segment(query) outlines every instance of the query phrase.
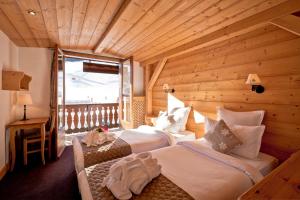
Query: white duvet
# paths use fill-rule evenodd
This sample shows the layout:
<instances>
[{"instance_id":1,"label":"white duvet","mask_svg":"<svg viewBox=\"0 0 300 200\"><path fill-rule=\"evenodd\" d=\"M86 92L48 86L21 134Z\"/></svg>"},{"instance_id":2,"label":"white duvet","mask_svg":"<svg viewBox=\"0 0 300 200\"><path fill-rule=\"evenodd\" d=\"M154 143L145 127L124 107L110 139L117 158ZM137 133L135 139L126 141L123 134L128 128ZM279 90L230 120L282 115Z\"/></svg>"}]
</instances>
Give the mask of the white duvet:
<instances>
[{"instance_id":1,"label":"white duvet","mask_svg":"<svg viewBox=\"0 0 300 200\"><path fill-rule=\"evenodd\" d=\"M202 145L196 141L194 142L181 142L174 146L152 151L153 157L158 159L158 163L162 166L162 174L191 195L194 199L206 199L210 200L229 199L231 200L236 198L248 189L255 183L261 180L263 177L259 171L241 160L228 155L217 152Z\"/></svg>"},{"instance_id":2,"label":"white duvet","mask_svg":"<svg viewBox=\"0 0 300 200\"><path fill-rule=\"evenodd\" d=\"M134 153L138 153L148 151L168 146L174 144L174 139L172 135L170 133L163 131L151 126L144 125L134 129L130 129L122 131L117 134L117 136L127 142L131 147L132 152Z\"/></svg>"},{"instance_id":3,"label":"white duvet","mask_svg":"<svg viewBox=\"0 0 300 200\"><path fill-rule=\"evenodd\" d=\"M192 142L181 142L176 145L163 148L152 151L151 150L153 158L157 158L159 163L162 167L161 173L178 186L184 190L195 199L220 200L226 199L230 200L235 199L248 189L255 183L259 181L263 178L259 170L249 165L243 161L234 157L220 153L206 147L197 141ZM90 199L85 197L91 197L91 194L89 190L86 186L87 182L85 173L84 171L78 175L79 184L83 199Z\"/></svg>"}]
</instances>

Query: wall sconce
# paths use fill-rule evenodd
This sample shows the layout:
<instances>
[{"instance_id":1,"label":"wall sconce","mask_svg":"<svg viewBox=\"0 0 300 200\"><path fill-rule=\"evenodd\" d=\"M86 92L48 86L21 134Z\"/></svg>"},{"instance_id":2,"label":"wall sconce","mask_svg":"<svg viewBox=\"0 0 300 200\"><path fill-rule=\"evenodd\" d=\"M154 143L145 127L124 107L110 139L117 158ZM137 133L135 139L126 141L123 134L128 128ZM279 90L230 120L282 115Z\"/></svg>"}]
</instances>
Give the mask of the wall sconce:
<instances>
[{"instance_id":1,"label":"wall sconce","mask_svg":"<svg viewBox=\"0 0 300 200\"><path fill-rule=\"evenodd\" d=\"M246 84L251 85L252 87L252 91L255 91L257 93L262 93L264 92L264 88L261 84L260 86L261 81L257 74L249 74L247 79Z\"/></svg>"},{"instance_id":2,"label":"wall sconce","mask_svg":"<svg viewBox=\"0 0 300 200\"><path fill-rule=\"evenodd\" d=\"M163 91L164 89L165 93L174 93L175 91L175 89L174 88L170 88L168 84L164 84L163 87Z\"/></svg>"}]
</instances>

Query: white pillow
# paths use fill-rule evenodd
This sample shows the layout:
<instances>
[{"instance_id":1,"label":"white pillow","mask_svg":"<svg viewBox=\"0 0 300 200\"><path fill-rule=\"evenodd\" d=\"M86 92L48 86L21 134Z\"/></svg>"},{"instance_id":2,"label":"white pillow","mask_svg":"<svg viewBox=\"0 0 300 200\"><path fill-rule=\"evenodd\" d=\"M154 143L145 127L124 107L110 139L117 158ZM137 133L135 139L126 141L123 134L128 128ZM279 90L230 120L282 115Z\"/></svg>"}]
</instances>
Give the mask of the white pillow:
<instances>
[{"instance_id":1,"label":"white pillow","mask_svg":"<svg viewBox=\"0 0 300 200\"><path fill-rule=\"evenodd\" d=\"M260 150L262 137L265 129L265 125L257 126L245 126L235 125L230 127L231 131L237 136L242 143L241 145L237 146L233 149L232 148L231 152L237 155L244 156L242 157L253 159L257 158L258 155Z\"/></svg>"},{"instance_id":2,"label":"white pillow","mask_svg":"<svg viewBox=\"0 0 300 200\"><path fill-rule=\"evenodd\" d=\"M176 124L174 126L173 130L176 134L179 131L185 131L186 129L186 125L191 108L192 107L184 107L182 108L175 108L171 110L169 114L172 115L174 115L174 120Z\"/></svg>"},{"instance_id":3,"label":"white pillow","mask_svg":"<svg viewBox=\"0 0 300 200\"><path fill-rule=\"evenodd\" d=\"M170 127L175 123L174 118L173 120L174 116L172 115L162 115L158 117L155 122L155 127L162 130L168 129Z\"/></svg>"},{"instance_id":4,"label":"white pillow","mask_svg":"<svg viewBox=\"0 0 300 200\"><path fill-rule=\"evenodd\" d=\"M217 123L217 121L209 118L207 117L205 117L204 122L204 134L205 134L211 130L213 130L215 127Z\"/></svg>"},{"instance_id":5,"label":"white pillow","mask_svg":"<svg viewBox=\"0 0 300 200\"><path fill-rule=\"evenodd\" d=\"M264 111L263 110L255 111L241 112L237 112L225 109L226 108L219 107L217 110L218 120L219 120L223 119L227 125L234 125L253 126L260 126L263 120L264 115Z\"/></svg>"}]
</instances>

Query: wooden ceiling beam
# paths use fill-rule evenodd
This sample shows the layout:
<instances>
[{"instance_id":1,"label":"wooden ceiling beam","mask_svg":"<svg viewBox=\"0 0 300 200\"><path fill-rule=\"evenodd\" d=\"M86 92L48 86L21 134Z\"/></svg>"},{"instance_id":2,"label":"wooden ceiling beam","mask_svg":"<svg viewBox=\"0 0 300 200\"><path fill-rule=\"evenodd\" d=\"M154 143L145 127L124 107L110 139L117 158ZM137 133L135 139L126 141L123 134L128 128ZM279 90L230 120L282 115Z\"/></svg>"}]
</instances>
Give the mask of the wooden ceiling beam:
<instances>
[{"instance_id":1,"label":"wooden ceiling beam","mask_svg":"<svg viewBox=\"0 0 300 200\"><path fill-rule=\"evenodd\" d=\"M292 15L288 15L277 19L272 20L270 23L278 27L290 32L299 36L300 36L300 17L299 17Z\"/></svg>"},{"instance_id":2,"label":"wooden ceiling beam","mask_svg":"<svg viewBox=\"0 0 300 200\"><path fill-rule=\"evenodd\" d=\"M272 20L289 14L300 10L300 1L290 0L285 2L264 11L242 20L234 23L219 30L213 32L197 39L169 50L157 55L150 58L142 61L142 66L153 63L163 58L167 58L182 54L186 52L219 42L223 41L242 34L246 33L264 25Z\"/></svg>"},{"instance_id":3,"label":"wooden ceiling beam","mask_svg":"<svg viewBox=\"0 0 300 200\"><path fill-rule=\"evenodd\" d=\"M83 53L70 51L64 50L63 51L64 56L72 58L87 59L95 60L99 61L103 61L115 63L120 63L121 61L121 59L119 58L104 56L103 56L92 54Z\"/></svg>"},{"instance_id":4,"label":"wooden ceiling beam","mask_svg":"<svg viewBox=\"0 0 300 200\"><path fill-rule=\"evenodd\" d=\"M160 74L164 67L167 61L167 58L163 58L163 59L159 61L148 84L148 88L146 89L151 90L152 90L153 87Z\"/></svg>"},{"instance_id":5,"label":"wooden ceiling beam","mask_svg":"<svg viewBox=\"0 0 300 200\"><path fill-rule=\"evenodd\" d=\"M101 36L99 40L95 46L94 48L94 52L97 53L101 53L100 44L101 46L101 44L109 33L116 23L122 14L126 9L129 4L130 4L131 0L124 0L124 1L109 24L106 29Z\"/></svg>"},{"instance_id":6,"label":"wooden ceiling beam","mask_svg":"<svg viewBox=\"0 0 300 200\"><path fill-rule=\"evenodd\" d=\"M152 76L151 76L150 80L147 84L146 95L146 111L147 115L152 115L153 110L152 105L152 90L159 76L163 69L166 64L167 60L167 58L162 58L158 63L154 71ZM149 65L147 65L148 71L149 69Z\"/></svg>"}]
</instances>

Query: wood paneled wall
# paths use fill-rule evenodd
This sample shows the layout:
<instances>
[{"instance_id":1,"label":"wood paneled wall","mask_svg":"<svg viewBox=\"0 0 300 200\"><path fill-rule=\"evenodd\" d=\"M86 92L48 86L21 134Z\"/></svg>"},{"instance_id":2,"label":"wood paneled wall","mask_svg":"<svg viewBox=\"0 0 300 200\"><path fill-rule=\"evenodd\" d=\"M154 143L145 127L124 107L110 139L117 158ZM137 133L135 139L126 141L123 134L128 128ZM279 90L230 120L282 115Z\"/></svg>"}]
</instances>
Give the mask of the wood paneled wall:
<instances>
[{"instance_id":1,"label":"wood paneled wall","mask_svg":"<svg viewBox=\"0 0 300 200\"><path fill-rule=\"evenodd\" d=\"M195 122L194 115L196 111L207 116L215 117L216 113L216 106L223 106L226 108L237 111L246 111L262 109L267 111L263 122L266 126L266 131L264 135L262 150L271 154L275 155L282 160L286 158L290 153L300 148L300 37L270 25L254 31L211 46L169 59L159 77L153 89L153 98L152 102L154 115L161 110L166 110L168 103L168 99L167 94L162 91L162 84L167 83L176 90L172 95L184 103L193 107L193 112L189 115L188 129L196 131L199 137L203 134L203 124ZM257 73L261 79L266 91L262 94L257 94L251 91L250 86L245 84L246 79L249 73Z\"/></svg>"}]
</instances>

